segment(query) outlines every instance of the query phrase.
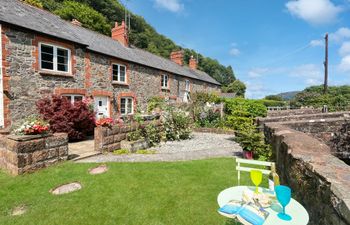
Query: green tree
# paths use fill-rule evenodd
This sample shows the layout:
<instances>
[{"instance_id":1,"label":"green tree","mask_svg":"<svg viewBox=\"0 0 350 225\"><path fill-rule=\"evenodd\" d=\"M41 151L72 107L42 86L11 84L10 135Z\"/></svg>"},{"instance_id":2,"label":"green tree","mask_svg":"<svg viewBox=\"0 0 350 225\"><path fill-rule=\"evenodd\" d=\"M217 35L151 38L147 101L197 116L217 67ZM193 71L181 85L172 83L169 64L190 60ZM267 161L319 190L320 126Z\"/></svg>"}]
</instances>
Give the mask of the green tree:
<instances>
[{"instance_id":1,"label":"green tree","mask_svg":"<svg viewBox=\"0 0 350 225\"><path fill-rule=\"evenodd\" d=\"M72 1L64 1L62 5L62 6L55 10L55 14L59 15L62 18L68 20L76 19L80 21L83 25L83 26L93 30L95 30L105 34L109 34L111 30L111 27L104 16L93 9L87 5L78 2Z\"/></svg>"},{"instance_id":2,"label":"green tree","mask_svg":"<svg viewBox=\"0 0 350 225\"><path fill-rule=\"evenodd\" d=\"M246 85L242 82L240 80L236 80L234 81L227 86L223 88L223 91L229 93L236 93L237 96L241 96L244 97L246 89Z\"/></svg>"}]
</instances>

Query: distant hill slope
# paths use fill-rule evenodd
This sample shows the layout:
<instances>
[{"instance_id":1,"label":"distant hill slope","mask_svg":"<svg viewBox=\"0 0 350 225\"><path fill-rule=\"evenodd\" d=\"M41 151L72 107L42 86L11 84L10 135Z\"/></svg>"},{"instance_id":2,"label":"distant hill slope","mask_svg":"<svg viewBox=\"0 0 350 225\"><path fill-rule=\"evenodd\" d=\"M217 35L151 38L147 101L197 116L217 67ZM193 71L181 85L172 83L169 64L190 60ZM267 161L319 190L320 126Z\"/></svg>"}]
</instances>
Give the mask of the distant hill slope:
<instances>
[{"instance_id":1,"label":"distant hill slope","mask_svg":"<svg viewBox=\"0 0 350 225\"><path fill-rule=\"evenodd\" d=\"M288 92L284 92L279 94L276 94L281 97L282 97L283 100L288 101L292 99L299 93L301 92L299 91L292 91Z\"/></svg>"},{"instance_id":2,"label":"distant hill slope","mask_svg":"<svg viewBox=\"0 0 350 225\"><path fill-rule=\"evenodd\" d=\"M42 5L44 9L48 10L58 15L62 18L68 20L77 19L81 22L83 26L109 36L112 26L113 28L115 22L124 20L125 10L124 6L117 0L22 0L31 4L37 4ZM131 24L130 43L139 48L144 49L150 52L163 57L168 58L173 50L183 49L181 47L165 36L160 34L140 16L131 13ZM185 54L185 63L187 63L191 55L198 56L199 62L198 69L207 73L225 86L232 82L236 79L232 67L221 65L217 60L201 55L194 50L185 48L184 50ZM198 39L203 38L199 36Z\"/></svg>"}]
</instances>

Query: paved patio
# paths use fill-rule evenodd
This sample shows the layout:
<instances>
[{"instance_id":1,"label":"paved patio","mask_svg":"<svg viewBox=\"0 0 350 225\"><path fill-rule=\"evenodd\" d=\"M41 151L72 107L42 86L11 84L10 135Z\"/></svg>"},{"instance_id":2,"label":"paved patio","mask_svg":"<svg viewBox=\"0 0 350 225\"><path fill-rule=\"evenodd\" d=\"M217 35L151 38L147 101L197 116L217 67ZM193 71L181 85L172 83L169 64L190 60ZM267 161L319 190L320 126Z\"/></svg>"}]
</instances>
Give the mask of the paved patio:
<instances>
[{"instance_id":1,"label":"paved patio","mask_svg":"<svg viewBox=\"0 0 350 225\"><path fill-rule=\"evenodd\" d=\"M100 152L98 152L94 151L94 142L95 141L92 139L87 140L78 142L70 143L68 144L69 150L69 159L73 160L74 161L93 156L100 154Z\"/></svg>"},{"instance_id":2,"label":"paved patio","mask_svg":"<svg viewBox=\"0 0 350 225\"><path fill-rule=\"evenodd\" d=\"M233 141L233 136L224 134L198 133L193 133L194 137L192 139L180 141L174 141L163 143L159 146L150 149L157 151L156 154L136 154L116 155L111 153L89 157L78 161L81 162L99 162L97 163L106 162L142 162L165 161L178 161L195 160L212 158L229 157L241 155L242 151L241 147L237 143Z\"/></svg>"}]
</instances>

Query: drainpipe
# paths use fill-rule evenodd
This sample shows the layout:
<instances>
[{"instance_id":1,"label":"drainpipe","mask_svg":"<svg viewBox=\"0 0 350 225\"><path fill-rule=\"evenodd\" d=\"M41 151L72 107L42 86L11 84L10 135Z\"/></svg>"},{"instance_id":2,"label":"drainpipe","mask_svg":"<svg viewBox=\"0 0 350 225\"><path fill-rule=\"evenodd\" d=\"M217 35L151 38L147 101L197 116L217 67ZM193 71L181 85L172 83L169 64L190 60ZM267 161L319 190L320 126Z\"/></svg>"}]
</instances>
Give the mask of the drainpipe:
<instances>
[{"instance_id":1,"label":"drainpipe","mask_svg":"<svg viewBox=\"0 0 350 225\"><path fill-rule=\"evenodd\" d=\"M2 48L2 24L0 24L0 128L3 128L4 126L4 109L3 92L3 75L2 71L3 67Z\"/></svg>"}]
</instances>

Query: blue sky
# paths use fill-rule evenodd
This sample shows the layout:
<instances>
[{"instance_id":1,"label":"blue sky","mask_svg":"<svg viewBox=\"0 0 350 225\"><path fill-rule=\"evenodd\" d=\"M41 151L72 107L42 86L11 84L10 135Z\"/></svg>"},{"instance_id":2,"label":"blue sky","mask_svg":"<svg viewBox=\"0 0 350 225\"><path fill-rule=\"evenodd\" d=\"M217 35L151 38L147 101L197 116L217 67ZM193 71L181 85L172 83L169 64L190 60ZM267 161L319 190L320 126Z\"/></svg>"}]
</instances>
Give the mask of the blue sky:
<instances>
[{"instance_id":1,"label":"blue sky","mask_svg":"<svg viewBox=\"0 0 350 225\"><path fill-rule=\"evenodd\" d=\"M329 79L331 85L350 84L350 0L271 0L265 1L257 0L128 0L127 7L133 12L144 17L158 32L167 36L183 47L195 49L204 55L217 59L223 64L232 66L238 79L244 81L247 85L247 98L260 98L266 95L289 91L301 90L308 86L321 84L323 80L324 45L323 38L327 31L330 35L329 62Z\"/></svg>"}]
</instances>

